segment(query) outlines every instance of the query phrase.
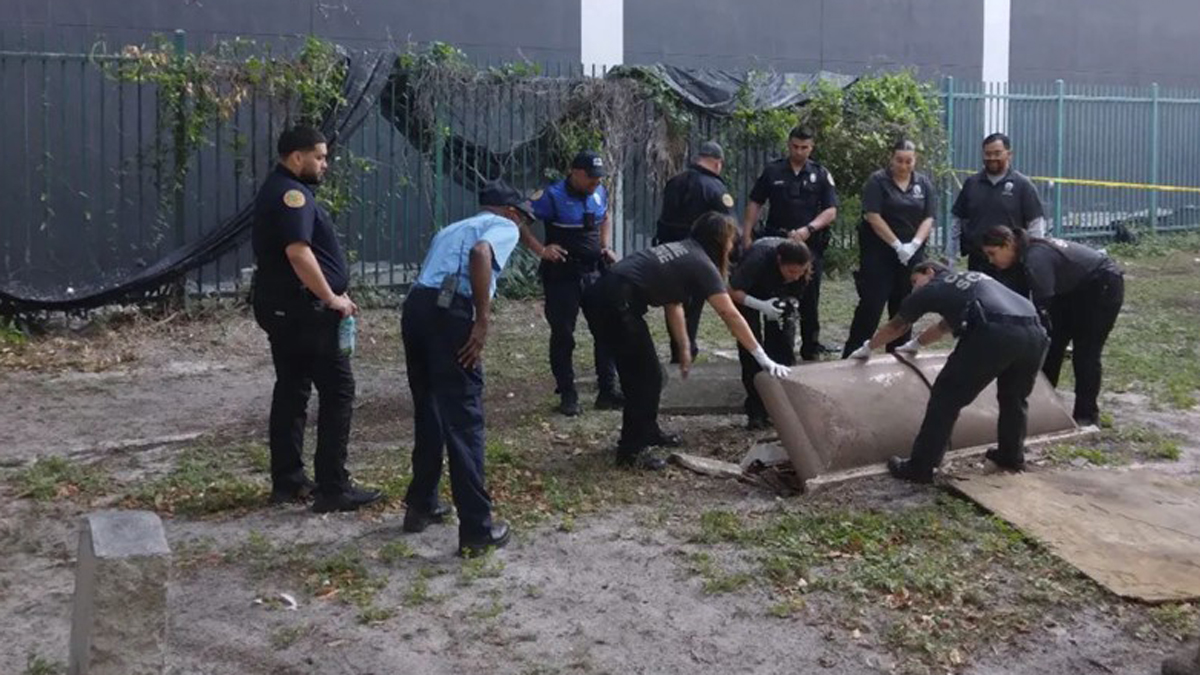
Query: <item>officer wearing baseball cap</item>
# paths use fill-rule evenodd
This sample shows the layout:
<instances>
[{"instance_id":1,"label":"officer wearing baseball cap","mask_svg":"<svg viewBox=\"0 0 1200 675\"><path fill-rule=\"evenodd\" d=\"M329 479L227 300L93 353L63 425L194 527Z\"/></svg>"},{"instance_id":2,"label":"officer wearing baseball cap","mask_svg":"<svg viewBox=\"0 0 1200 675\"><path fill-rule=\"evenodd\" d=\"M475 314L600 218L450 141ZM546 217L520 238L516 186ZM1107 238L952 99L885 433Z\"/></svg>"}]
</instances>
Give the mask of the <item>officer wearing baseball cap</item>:
<instances>
[{"instance_id":1,"label":"officer wearing baseball cap","mask_svg":"<svg viewBox=\"0 0 1200 675\"><path fill-rule=\"evenodd\" d=\"M654 245L684 240L690 236L691 227L702 214L712 211L727 215L732 213L734 200L720 175L724 164L723 148L716 141L706 141L699 146L695 160L686 170L670 179L663 190L662 211L657 223L657 230ZM698 351L696 336L705 298L697 297L685 304L684 311L692 358L696 357ZM679 363L680 358L672 341L672 363Z\"/></svg>"},{"instance_id":2,"label":"officer wearing baseball cap","mask_svg":"<svg viewBox=\"0 0 1200 675\"><path fill-rule=\"evenodd\" d=\"M611 221L608 214L608 195L600 180L608 174L603 157L594 151L586 150L577 154L571 163L568 176L533 195L531 206L534 216L545 225L545 239L540 241L529 227L522 228L521 239L523 244L542 260L540 270L544 291L545 317L550 326L550 356L551 368L561 400L557 410L563 415L574 416L580 413L572 356L575 344L574 335L578 315L583 307L585 291L598 281L604 269L617 259L611 249ZM610 351L599 341L595 341L594 356L599 393L595 402L596 409L620 410L623 400L618 390L616 367Z\"/></svg>"},{"instance_id":3,"label":"officer wearing baseball cap","mask_svg":"<svg viewBox=\"0 0 1200 675\"><path fill-rule=\"evenodd\" d=\"M414 420L414 444L412 456L412 480L404 500L407 506L403 527L405 532L419 532L445 519L450 510L439 502L438 489L444 455L448 456L453 497L459 518L459 553L468 554L507 544L510 534L506 523L493 521L491 499L485 488L484 469L485 442L483 404L484 373L480 362L489 331L491 302L498 278L519 240L519 229L534 218L525 197L499 180L485 185L479 193L481 213L443 228L434 237L418 278L403 304L401 325L408 379L413 398Z\"/></svg>"}]
</instances>

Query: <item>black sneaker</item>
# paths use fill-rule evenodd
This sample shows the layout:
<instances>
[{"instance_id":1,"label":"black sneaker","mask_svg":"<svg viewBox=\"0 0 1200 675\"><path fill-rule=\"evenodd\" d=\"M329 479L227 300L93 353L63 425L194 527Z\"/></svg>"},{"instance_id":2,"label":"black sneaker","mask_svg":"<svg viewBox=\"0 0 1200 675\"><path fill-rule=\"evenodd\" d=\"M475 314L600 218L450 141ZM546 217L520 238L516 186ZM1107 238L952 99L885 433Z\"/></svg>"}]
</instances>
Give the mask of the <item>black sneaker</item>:
<instances>
[{"instance_id":1,"label":"black sneaker","mask_svg":"<svg viewBox=\"0 0 1200 675\"><path fill-rule=\"evenodd\" d=\"M423 531L433 524L440 524L452 513L450 507L440 504L431 511L423 511L409 507L406 510L403 522L403 531L410 533L418 533Z\"/></svg>"},{"instance_id":2,"label":"black sneaker","mask_svg":"<svg viewBox=\"0 0 1200 675\"><path fill-rule=\"evenodd\" d=\"M603 390L598 394L594 404L595 409L600 410L622 410L625 402L621 393L614 390Z\"/></svg>"},{"instance_id":3,"label":"black sneaker","mask_svg":"<svg viewBox=\"0 0 1200 675\"><path fill-rule=\"evenodd\" d=\"M888 460L887 465L888 471L893 477L911 482L925 484L932 483L933 479L933 474L932 470L926 471L917 470L910 461L897 456L893 456Z\"/></svg>"},{"instance_id":4,"label":"black sneaker","mask_svg":"<svg viewBox=\"0 0 1200 675\"><path fill-rule=\"evenodd\" d=\"M354 486L350 486L343 491L332 495L318 492L311 509L315 513L346 512L355 511L363 507L379 501L383 495L379 490L369 490Z\"/></svg>"},{"instance_id":5,"label":"black sneaker","mask_svg":"<svg viewBox=\"0 0 1200 675\"><path fill-rule=\"evenodd\" d=\"M458 555L465 557L473 557L484 554L490 549L502 548L508 543L511 537L511 532L507 523L501 521L494 524L485 535L466 539L460 538Z\"/></svg>"},{"instance_id":6,"label":"black sneaker","mask_svg":"<svg viewBox=\"0 0 1200 675\"><path fill-rule=\"evenodd\" d=\"M270 497L270 504L277 505L293 502L307 502L317 489L317 484L305 476L301 481L273 486Z\"/></svg>"},{"instance_id":7,"label":"black sneaker","mask_svg":"<svg viewBox=\"0 0 1200 675\"><path fill-rule=\"evenodd\" d=\"M654 454L647 450L643 450L635 452L629 452L622 450L618 450L616 461L616 465L620 468L650 471L661 471L667 468L667 462L662 458Z\"/></svg>"},{"instance_id":8,"label":"black sneaker","mask_svg":"<svg viewBox=\"0 0 1200 675\"><path fill-rule=\"evenodd\" d=\"M1073 418L1078 427L1082 428L1084 427L1091 426L1100 427L1100 422L1098 414L1097 416L1075 416Z\"/></svg>"},{"instance_id":9,"label":"black sneaker","mask_svg":"<svg viewBox=\"0 0 1200 675\"><path fill-rule=\"evenodd\" d=\"M985 458L1003 469L1016 472L1024 471L1026 467L1023 456L1016 459L1001 454L998 448L990 448L985 453Z\"/></svg>"},{"instance_id":10,"label":"black sneaker","mask_svg":"<svg viewBox=\"0 0 1200 675\"><path fill-rule=\"evenodd\" d=\"M560 405L555 409L558 413L568 417L572 417L580 415L581 411L578 399L578 394L574 391L562 393Z\"/></svg>"}]
</instances>

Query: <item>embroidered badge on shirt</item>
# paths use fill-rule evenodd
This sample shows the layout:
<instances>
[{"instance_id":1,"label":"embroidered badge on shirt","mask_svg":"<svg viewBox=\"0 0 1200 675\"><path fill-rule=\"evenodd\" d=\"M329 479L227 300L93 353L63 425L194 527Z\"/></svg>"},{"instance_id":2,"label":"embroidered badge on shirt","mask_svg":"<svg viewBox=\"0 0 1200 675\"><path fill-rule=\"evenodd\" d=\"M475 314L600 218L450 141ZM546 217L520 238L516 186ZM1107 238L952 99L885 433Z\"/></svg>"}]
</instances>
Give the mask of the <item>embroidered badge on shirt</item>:
<instances>
[{"instance_id":1,"label":"embroidered badge on shirt","mask_svg":"<svg viewBox=\"0 0 1200 675\"><path fill-rule=\"evenodd\" d=\"M730 194L726 193L722 195L721 200L722 204L727 208L732 208L734 205L734 200Z\"/></svg>"},{"instance_id":2,"label":"embroidered badge on shirt","mask_svg":"<svg viewBox=\"0 0 1200 675\"><path fill-rule=\"evenodd\" d=\"M284 193L283 198L283 202L288 206L292 208L302 208L306 203L306 197L300 190L292 189Z\"/></svg>"}]
</instances>

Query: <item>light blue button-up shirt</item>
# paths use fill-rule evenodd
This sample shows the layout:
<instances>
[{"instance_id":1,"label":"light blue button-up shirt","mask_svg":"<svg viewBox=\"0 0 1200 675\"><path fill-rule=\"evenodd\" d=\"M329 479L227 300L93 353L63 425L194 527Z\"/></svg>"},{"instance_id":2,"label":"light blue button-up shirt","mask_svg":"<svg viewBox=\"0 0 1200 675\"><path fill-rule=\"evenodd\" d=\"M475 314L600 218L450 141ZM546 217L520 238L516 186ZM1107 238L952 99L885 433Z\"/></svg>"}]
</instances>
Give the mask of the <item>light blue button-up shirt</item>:
<instances>
[{"instance_id":1,"label":"light blue button-up shirt","mask_svg":"<svg viewBox=\"0 0 1200 675\"><path fill-rule=\"evenodd\" d=\"M415 285L439 289L446 275L456 275L458 279L458 293L468 298L472 297L469 275L469 253L478 241L487 241L491 246L493 253L493 274L490 287L490 295L494 297L498 277L519 241L519 229L513 221L485 210L476 215L449 225L435 235L421 267L421 272Z\"/></svg>"}]
</instances>

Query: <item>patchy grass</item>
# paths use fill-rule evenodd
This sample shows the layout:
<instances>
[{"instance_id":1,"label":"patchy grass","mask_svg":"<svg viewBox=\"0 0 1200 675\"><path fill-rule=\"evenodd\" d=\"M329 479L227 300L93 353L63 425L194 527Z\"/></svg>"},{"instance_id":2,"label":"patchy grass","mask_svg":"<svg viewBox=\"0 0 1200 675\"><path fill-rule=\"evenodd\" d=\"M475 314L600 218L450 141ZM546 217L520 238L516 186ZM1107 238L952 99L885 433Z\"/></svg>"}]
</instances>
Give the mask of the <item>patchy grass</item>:
<instances>
[{"instance_id":1,"label":"patchy grass","mask_svg":"<svg viewBox=\"0 0 1200 675\"><path fill-rule=\"evenodd\" d=\"M759 579L771 588L776 600L767 609L771 616L788 617L806 606L806 597L836 597L833 621L847 628L869 627L915 672L958 668L984 645L1002 641L1036 625L1049 608L1078 602L1095 592L1075 571L1024 539L1020 533L998 519L979 512L963 500L942 496L936 503L893 512L826 508L809 513L779 513L748 519L721 510L702 514L695 543L734 545L734 554L757 563L758 573L743 580L722 571L705 552L688 558L694 570L711 578L711 588L720 591Z\"/></svg>"},{"instance_id":2,"label":"patchy grass","mask_svg":"<svg viewBox=\"0 0 1200 675\"><path fill-rule=\"evenodd\" d=\"M355 550L343 550L316 561L307 572L306 586L315 597L327 599L336 598L364 609L372 604L377 592L387 585L387 580L372 576L363 561L360 553Z\"/></svg>"},{"instance_id":3,"label":"patchy grass","mask_svg":"<svg viewBox=\"0 0 1200 675\"><path fill-rule=\"evenodd\" d=\"M26 667L22 675L61 675L65 670L65 666L58 662L53 662L45 659L39 655L30 653L27 657Z\"/></svg>"},{"instance_id":4,"label":"patchy grass","mask_svg":"<svg viewBox=\"0 0 1200 675\"><path fill-rule=\"evenodd\" d=\"M0 351L7 351L13 348L24 346L28 341L27 335L13 322L9 319L0 317Z\"/></svg>"},{"instance_id":5,"label":"patchy grass","mask_svg":"<svg viewBox=\"0 0 1200 675\"><path fill-rule=\"evenodd\" d=\"M1147 395L1155 405L1180 409L1196 405L1200 378L1200 265L1197 261L1197 237L1170 241L1184 250L1166 250L1156 241L1135 249L1128 248L1114 249L1126 269L1126 294L1124 308L1109 339L1104 358L1106 391L1133 391Z\"/></svg>"},{"instance_id":6,"label":"patchy grass","mask_svg":"<svg viewBox=\"0 0 1200 675\"><path fill-rule=\"evenodd\" d=\"M1152 628L1161 635L1173 640L1181 642L1191 639L1197 635L1197 626L1200 621L1200 606L1190 603L1169 603L1152 607L1148 611L1148 615Z\"/></svg>"},{"instance_id":7,"label":"patchy grass","mask_svg":"<svg viewBox=\"0 0 1200 675\"><path fill-rule=\"evenodd\" d=\"M280 651L287 649L311 632L311 626L304 624L298 624L294 625L281 627L273 631L270 635L269 639L272 646L275 650Z\"/></svg>"},{"instance_id":8,"label":"patchy grass","mask_svg":"<svg viewBox=\"0 0 1200 675\"><path fill-rule=\"evenodd\" d=\"M418 571L417 575L412 579L403 593L401 601L403 605L410 608L439 602L442 598L432 593L429 583L431 577L438 575L440 571L434 568L426 567Z\"/></svg>"},{"instance_id":9,"label":"patchy grass","mask_svg":"<svg viewBox=\"0 0 1200 675\"><path fill-rule=\"evenodd\" d=\"M1183 453L1179 438L1175 435L1165 433L1146 425L1131 424L1119 427L1102 428L1100 432L1088 439L1086 444L1064 444L1049 446L1042 455L1053 465L1071 464L1082 458L1093 466L1120 466L1135 462L1178 461Z\"/></svg>"},{"instance_id":10,"label":"patchy grass","mask_svg":"<svg viewBox=\"0 0 1200 675\"><path fill-rule=\"evenodd\" d=\"M109 484L108 475L96 465L78 463L62 457L46 457L37 459L34 463L18 471L11 476L10 483L15 487L18 497L26 497L38 501L48 501L79 497L95 497L103 493Z\"/></svg>"},{"instance_id":11,"label":"patchy grass","mask_svg":"<svg viewBox=\"0 0 1200 675\"><path fill-rule=\"evenodd\" d=\"M460 570L458 584L464 586L470 586L480 579L487 578L496 578L502 576L504 569L504 561L489 553L478 556L464 558Z\"/></svg>"},{"instance_id":12,"label":"patchy grass","mask_svg":"<svg viewBox=\"0 0 1200 675\"><path fill-rule=\"evenodd\" d=\"M415 557L416 553L406 541L397 541L390 542L382 547L377 553L377 557L382 564L395 567L401 561L411 559Z\"/></svg>"},{"instance_id":13,"label":"patchy grass","mask_svg":"<svg viewBox=\"0 0 1200 675\"><path fill-rule=\"evenodd\" d=\"M702 579L702 589L707 594L721 594L736 591L750 584L753 580L752 574L744 573L735 573L724 570L708 552L697 552L688 556L688 566L690 571Z\"/></svg>"},{"instance_id":14,"label":"patchy grass","mask_svg":"<svg viewBox=\"0 0 1200 675\"><path fill-rule=\"evenodd\" d=\"M216 447L196 446L183 451L172 469L165 475L139 485L124 499L125 507L152 509L163 514L199 517L239 512L266 506L269 487L261 471L248 472L259 460L253 446Z\"/></svg>"}]
</instances>

